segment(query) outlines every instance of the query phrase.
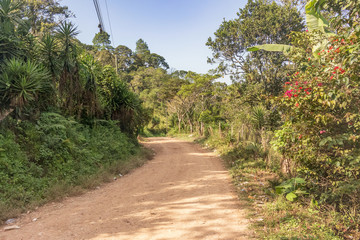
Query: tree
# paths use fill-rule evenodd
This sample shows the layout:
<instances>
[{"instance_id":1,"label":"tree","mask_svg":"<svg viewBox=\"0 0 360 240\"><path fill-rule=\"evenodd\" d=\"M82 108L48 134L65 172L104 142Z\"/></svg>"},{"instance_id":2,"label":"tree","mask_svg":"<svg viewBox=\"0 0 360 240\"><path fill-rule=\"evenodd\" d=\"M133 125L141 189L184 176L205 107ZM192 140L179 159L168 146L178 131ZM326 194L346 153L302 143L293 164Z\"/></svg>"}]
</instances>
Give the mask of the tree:
<instances>
[{"instance_id":1,"label":"tree","mask_svg":"<svg viewBox=\"0 0 360 240\"><path fill-rule=\"evenodd\" d=\"M42 37L40 44L39 53L39 57L50 72L52 76L53 80L54 86L60 69L59 62L59 55L60 53L58 48L60 47L58 42L56 38L49 34L47 34Z\"/></svg>"},{"instance_id":2,"label":"tree","mask_svg":"<svg viewBox=\"0 0 360 240\"><path fill-rule=\"evenodd\" d=\"M123 45L120 45L116 47L114 51L114 55L116 55L117 59L118 69L119 71L123 71L128 72L134 61L133 56L134 54L131 49Z\"/></svg>"},{"instance_id":3,"label":"tree","mask_svg":"<svg viewBox=\"0 0 360 240\"><path fill-rule=\"evenodd\" d=\"M199 74L192 72L188 72L185 78L187 80L187 84L183 84L177 94L177 103L181 105L177 109L182 111L180 116L178 112L179 130L181 122L186 117L192 132L194 123L196 123L198 126L200 134L203 134L203 125L205 121L205 116L214 116L217 114L213 112L212 106L216 97L213 93L214 87L214 80L220 77L219 75ZM210 119L207 117L206 121Z\"/></svg>"},{"instance_id":4,"label":"tree","mask_svg":"<svg viewBox=\"0 0 360 240\"><path fill-rule=\"evenodd\" d=\"M28 18L31 26L31 30L32 34L38 35L40 33L47 33L51 32L62 22L73 15L69 10L67 6L61 6L58 0L26 0L23 5L24 13Z\"/></svg>"},{"instance_id":5,"label":"tree","mask_svg":"<svg viewBox=\"0 0 360 240\"><path fill-rule=\"evenodd\" d=\"M94 45L100 49L104 49L109 47L111 43L110 39L110 35L107 32L103 31L98 33L94 36L94 37L92 41Z\"/></svg>"},{"instance_id":6,"label":"tree","mask_svg":"<svg viewBox=\"0 0 360 240\"><path fill-rule=\"evenodd\" d=\"M215 39L209 38L206 45L213 51L213 57L208 61L211 63L219 63L217 70L226 74L230 74L233 80L241 80L256 83L262 83L266 91L272 94L277 94L281 89L281 85L286 79L287 60L281 53L267 52L263 52L247 53L246 49L255 45L270 43L289 43L288 37L291 32L303 29L302 19L297 9L288 5L279 5L274 2L270 2L259 0L249 0L245 8L239 10L237 19L226 21L225 19L215 34Z\"/></svg>"},{"instance_id":7,"label":"tree","mask_svg":"<svg viewBox=\"0 0 360 240\"><path fill-rule=\"evenodd\" d=\"M133 92L129 91L128 85L117 76L114 68L110 66L105 66L100 76L97 80L97 84L101 87L99 89L101 100L104 106L108 116L113 120L118 120L120 128L125 132L131 134L132 136L137 135L140 130L149 120L148 116L145 109L143 108L142 103L138 96Z\"/></svg>"},{"instance_id":8,"label":"tree","mask_svg":"<svg viewBox=\"0 0 360 240\"><path fill-rule=\"evenodd\" d=\"M169 65L166 63L165 58L155 53L151 53L147 44L144 40L140 39L136 42L136 48L134 58L134 64L135 68L142 67L146 67L161 68L168 69Z\"/></svg>"},{"instance_id":9,"label":"tree","mask_svg":"<svg viewBox=\"0 0 360 240\"><path fill-rule=\"evenodd\" d=\"M99 64L94 58L94 57L88 54L84 54L80 56L81 64L80 76L81 76L83 90L81 99L82 111L83 118L94 118L100 111L100 106L98 98L97 90L97 79L101 73L101 69Z\"/></svg>"},{"instance_id":10,"label":"tree","mask_svg":"<svg viewBox=\"0 0 360 240\"><path fill-rule=\"evenodd\" d=\"M79 76L79 63L77 57L77 53L76 44L74 39L78 32L76 27L70 22L63 22L58 28L56 35L57 39L60 41L61 53L60 52L61 69L58 88L59 88L59 92L63 106L70 113L74 113L77 100L81 95L81 86Z\"/></svg>"},{"instance_id":11,"label":"tree","mask_svg":"<svg viewBox=\"0 0 360 240\"><path fill-rule=\"evenodd\" d=\"M149 48L147 44L143 39L139 39L136 43L136 48L135 53L139 55L149 55L150 53L150 52Z\"/></svg>"}]
</instances>

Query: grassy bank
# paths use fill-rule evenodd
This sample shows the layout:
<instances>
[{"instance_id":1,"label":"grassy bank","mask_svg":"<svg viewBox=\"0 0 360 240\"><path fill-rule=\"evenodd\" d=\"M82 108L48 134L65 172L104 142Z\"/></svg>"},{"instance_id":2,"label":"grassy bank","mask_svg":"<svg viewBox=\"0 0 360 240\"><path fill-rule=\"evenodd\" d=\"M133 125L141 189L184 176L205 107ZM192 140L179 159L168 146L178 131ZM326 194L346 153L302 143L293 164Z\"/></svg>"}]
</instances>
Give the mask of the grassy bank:
<instances>
[{"instance_id":1,"label":"grassy bank","mask_svg":"<svg viewBox=\"0 0 360 240\"><path fill-rule=\"evenodd\" d=\"M196 135L181 134L176 137L184 139L192 140L218 152L222 157L232 177L240 199L249 202L249 218L252 223L252 227L255 231L259 239L281 239L285 240L310 239L360 239L360 228L359 223L356 218L357 212L341 212L331 205L326 204L322 204L315 200L315 196L307 192L306 186L293 184L291 177L282 173L280 159L274 152L270 161L263 158L261 152L252 147L246 147L242 141L238 143L230 141L226 137L222 138L215 132L214 134L206 137L200 137ZM277 193L276 189L285 185L284 182L292 189L301 190L305 192L298 195L296 199L289 201L284 193Z\"/></svg>"},{"instance_id":2,"label":"grassy bank","mask_svg":"<svg viewBox=\"0 0 360 240\"><path fill-rule=\"evenodd\" d=\"M114 121L97 121L92 126L84 125L56 113L43 113L36 122L30 121L16 121L9 118L1 123L0 130L0 220L3 221L9 218L14 217L25 211L50 201L58 200L64 197L82 193L86 189L94 188L104 182L110 181L120 174L124 175L132 169L142 165L152 155L148 150L141 147L135 139L130 138L121 132Z\"/></svg>"}]
</instances>

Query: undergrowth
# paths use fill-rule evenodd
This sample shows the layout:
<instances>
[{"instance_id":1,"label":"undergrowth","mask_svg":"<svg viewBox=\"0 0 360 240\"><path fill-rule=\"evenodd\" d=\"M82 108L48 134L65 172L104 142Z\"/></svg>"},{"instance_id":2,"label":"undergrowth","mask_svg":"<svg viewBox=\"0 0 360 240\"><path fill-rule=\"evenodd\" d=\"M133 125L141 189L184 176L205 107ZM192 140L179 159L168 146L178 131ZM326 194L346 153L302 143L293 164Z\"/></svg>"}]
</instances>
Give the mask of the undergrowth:
<instances>
[{"instance_id":1,"label":"undergrowth","mask_svg":"<svg viewBox=\"0 0 360 240\"><path fill-rule=\"evenodd\" d=\"M97 121L91 126L84 125L56 113L43 113L36 123L28 121L16 121L9 118L1 123L0 130L0 222L10 217L14 217L27 210L50 201L58 200L67 196L80 194L86 189L94 188L105 182L110 181L119 174L124 175L134 168L143 164L151 155L148 151L140 146L135 139L130 138L121 132L115 121Z\"/></svg>"},{"instance_id":2,"label":"undergrowth","mask_svg":"<svg viewBox=\"0 0 360 240\"><path fill-rule=\"evenodd\" d=\"M321 204L317 202L312 194L306 194L299 196L296 200L292 201L287 200L284 194L276 194L276 187L289 178L289 176L282 173L280 157L273 153L271 160L265 158L260 148L257 149L250 147L248 143L241 142L235 143L227 138L221 138L215 132L213 135L200 137L195 135L191 136L194 141L201 144L206 147L218 152L222 157L232 176L234 184L237 189L239 199L246 201L250 204L249 213L249 218L256 233L258 239L280 239L284 240L321 239L327 240L330 239L360 239L360 227L358 219L355 219L356 213L351 213L345 214L340 212L333 206L326 204ZM183 133L180 137L189 139L190 135L185 136Z\"/></svg>"}]
</instances>

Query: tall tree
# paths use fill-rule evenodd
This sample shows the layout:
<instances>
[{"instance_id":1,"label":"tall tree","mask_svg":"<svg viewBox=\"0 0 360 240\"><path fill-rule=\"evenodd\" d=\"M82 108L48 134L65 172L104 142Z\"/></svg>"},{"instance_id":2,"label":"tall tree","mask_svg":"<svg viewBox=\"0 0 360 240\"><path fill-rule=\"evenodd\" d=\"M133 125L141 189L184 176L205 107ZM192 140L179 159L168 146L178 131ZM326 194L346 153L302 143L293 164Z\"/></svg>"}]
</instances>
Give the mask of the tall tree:
<instances>
[{"instance_id":1,"label":"tall tree","mask_svg":"<svg viewBox=\"0 0 360 240\"><path fill-rule=\"evenodd\" d=\"M58 29L56 36L59 40L61 44L61 48L60 59L62 65L61 70L59 81L59 91L61 99L63 103L63 107L70 113L74 113L77 100L81 95L81 88L79 76L79 63L77 57L77 50L76 45L75 38L78 33L77 28L70 22L62 22Z\"/></svg>"},{"instance_id":2,"label":"tall tree","mask_svg":"<svg viewBox=\"0 0 360 240\"><path fill-rule=\"evenodd\" d=\"M110 35L107 32L103 31L98 33L94 36L94 37L92 41L94 45L100 49L108 48L109 47L111 43L110 39Z\"/></svg>"},{"instance_id":3,"label":"tall tree","mask_svg":"<svg viewBox=\"0 0 360 240\"><path fill-rule=\"evenodd\" d=\"M136 48L134 58L134 65L137 67L145 67L162 68L167 69L170 67L169 66L165 60L165 58L155 53L151 53L149 48L147 44L144 40L140 39L136 42Z\"/></svg>"},{"instance_id":4,"label":"tall tree","mask_svg":"<svg viewBox=\"0 0 360 240\"><path fill-rule=\"evenodd\" d=\"M115 54L117 58L118 70L128 72L134 61L133 54L134 56L134 54L131 49L123 45L120 45L115 48L114 53Z\"/></svg>"},{"instance_id":5,"label":"tall tree","mask_svg":"<svg viewBox=\"0 0 360 240\"><path fill-rule=\"evenodd\" d=\"M31 32L36 35L43 32L50 32L54 30L60 23L68 18L73 15L67 6L62 6L59 0L25 0L24 3L24 8L25 14L28 18L31 25Z\"/></svg>"},{"instance_id":6,"label":"tall tree","mask_svg":"<svg viewBox=\"0 0 360 240\"><path fill-rule=\"evenodd\" d=\"M304 28L303 21L298 10L290 5L279 5L274 2L259 0L249 0L246 6L237 13L238 18L228 21L224 20L215 34L215 39L209 38L206 45L213 51L213 57L209 59L209 63L219 63L217 70L220 72L230 74L233 80L243 80L263 84L266 91L276 95L281 89L282 82L284 82L286 77L284 70L287 64L287 60L282 54L273 52L265 52L247 53L246 48L256 45L276 43L289 44L289 34L293 31L299 31Z\"/></svg>"}]
</instances>

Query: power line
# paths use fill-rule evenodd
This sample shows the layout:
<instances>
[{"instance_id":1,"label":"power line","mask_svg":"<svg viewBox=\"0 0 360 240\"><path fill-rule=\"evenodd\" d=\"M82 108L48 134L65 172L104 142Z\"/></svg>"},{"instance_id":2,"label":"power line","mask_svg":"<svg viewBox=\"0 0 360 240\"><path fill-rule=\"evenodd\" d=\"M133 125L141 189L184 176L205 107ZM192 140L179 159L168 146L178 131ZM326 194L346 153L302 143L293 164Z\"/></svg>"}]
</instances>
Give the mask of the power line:
<instances>
[{"instance_id":1,"label":"power line","mask_svg":"<svg viewBox=\"0 0 360 240\"><path fill-rule=\"evenodd\" d=\"M112 41L113 45L114 47L115 45L112 29L111 24L110 17L109 13L108 8L107 0L105 0L106 10L107 10L107 14L109 25L111 36Z\"/></svg>"},{"instance_id":2,"label":"power line","mask_svg":"<svg viewBox=\"0 0 360 240\"><path fill-rule=\"evenodd\" d=\"M95 7L99 22L99 26L98 26L100 30L100 32L105 31L105 27L103 21L101 13L100 4L99 6L98 0L93 0L94 5Z\"/></svg>"}]
</instances>

